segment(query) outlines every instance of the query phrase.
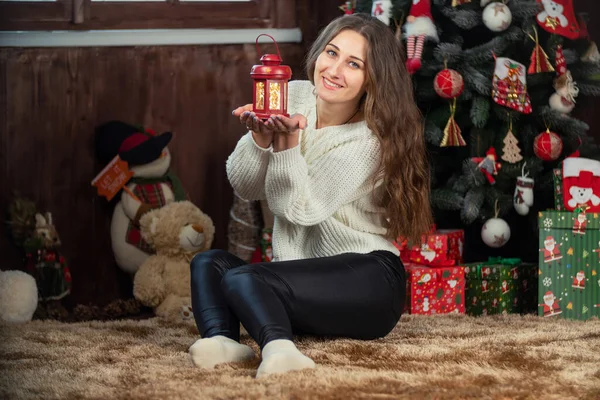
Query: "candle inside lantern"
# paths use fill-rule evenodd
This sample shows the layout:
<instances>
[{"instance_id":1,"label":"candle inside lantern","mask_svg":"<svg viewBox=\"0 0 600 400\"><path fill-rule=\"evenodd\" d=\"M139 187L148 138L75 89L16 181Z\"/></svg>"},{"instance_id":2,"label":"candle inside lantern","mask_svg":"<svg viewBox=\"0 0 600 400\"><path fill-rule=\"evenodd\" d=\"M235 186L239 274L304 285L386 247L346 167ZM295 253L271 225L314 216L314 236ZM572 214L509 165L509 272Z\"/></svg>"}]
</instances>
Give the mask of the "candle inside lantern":
<instances>
[{"instance_id":1,"label":"candle inside lantern","mask_svg":"<svg viewBox=\"0 0 600 400\"><path fill-rule=\"evenodd\" d=\"M258 40L260 36L269 36L275 43L278 54L265 54L260 59L263 65L254 65L251 70L250 74L254 82L253 111L259 119L267 120L272 114L288 116L287 109L287 86L292 74L291 67L284 65L280 65L282 61L276 41L270 35L262 34L256 38L256 43L257 53L261 54L258 45Z\"/></svg>"}]
</instances>

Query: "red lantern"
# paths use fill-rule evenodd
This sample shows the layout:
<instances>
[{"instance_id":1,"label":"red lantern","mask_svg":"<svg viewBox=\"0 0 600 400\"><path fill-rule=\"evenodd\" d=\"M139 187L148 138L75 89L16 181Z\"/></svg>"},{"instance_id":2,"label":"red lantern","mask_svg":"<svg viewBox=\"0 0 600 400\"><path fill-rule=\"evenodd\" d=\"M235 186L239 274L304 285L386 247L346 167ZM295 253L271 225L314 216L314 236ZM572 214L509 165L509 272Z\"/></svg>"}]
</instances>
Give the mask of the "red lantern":
<instances>
[{"instance_id":1,"label":"red lantern","mask_svg":"<svg viewBox=\"0 0 600 400\"><path fill-rule=\"evenodd\" d=\"M451 99L456 97L460 95L464 88L464 83L462 75L456 71L451 69L444 69L438 73L435 77L434 82L434 88L437 94L441 97L447 99Z\"/></svg>"},{"instance_id":2,"label":"red lantern","mask_svg":"<svg viewBox=\"0 0 600 400\"><path fill-rule=\"evenodd\" d=\"M291 67L284 65L280 65L282 61L277 44L273 37L267 34L261 34L256 39L257 54L261 54L258 45L258 38L261 36L269 36L275 43L278 54L265 54L260 59L263 65L254 65L251 70L250 74L254 82L253 111L259 119L267 120L272 114L284 115L288 118L287 107L288 81L291 79L292 74Z\"/></svg>"},{"instance_id":3,"label":"red lantern","mask_svg":"<svg viewBox=\"0 0 600 400\"><path fill-rule=\"evenodd\" d=\"M563 147L563 143L560 137L556 133L552 132L547 129L546 131L541 133L535 137L534 142L534 152L537 157L545 161L552 161L557 159L560 155L562 151Z\"/></svg>"}]
</instances>

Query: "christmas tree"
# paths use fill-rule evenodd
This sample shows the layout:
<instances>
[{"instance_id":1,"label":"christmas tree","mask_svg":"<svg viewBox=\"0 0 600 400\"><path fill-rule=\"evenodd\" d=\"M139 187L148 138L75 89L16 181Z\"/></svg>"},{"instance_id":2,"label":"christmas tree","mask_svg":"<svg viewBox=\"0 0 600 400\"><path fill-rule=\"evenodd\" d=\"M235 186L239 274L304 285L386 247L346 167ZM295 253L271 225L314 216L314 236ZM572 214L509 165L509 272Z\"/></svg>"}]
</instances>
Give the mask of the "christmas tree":
<instances>
[{"instance_id":1,"label":"christmas tree","mask_svg":"<svg viewBox=\"0 0 600 400\"><path fill-rule=\"evenodd\" d=\"M346 13L359 12L375 15L392 29L406 46L408 71L412 74L417 102L425 118L425 132L431 158L432 174L432 206L438 226L470 229L480 237L483 223L495 217L506 220L514 238L509 255L533 261L537 258L537 212L554 206L553 172L564 158L578 151L581 157L598 159L600 152L587 132L589 128L586 123L571 116L577 96L600 96L600 55L586 28L586 16L576 13L571 0L554 0L554 8L537 0L405 0L359 1L341 7ZM465 242L465 252L469 243L486 249L488 255L497 255L493 249L503 245L502 241L485 245L473 233ZM514 250L526 247L524 252Z\"/></svg>"}]
</instances>

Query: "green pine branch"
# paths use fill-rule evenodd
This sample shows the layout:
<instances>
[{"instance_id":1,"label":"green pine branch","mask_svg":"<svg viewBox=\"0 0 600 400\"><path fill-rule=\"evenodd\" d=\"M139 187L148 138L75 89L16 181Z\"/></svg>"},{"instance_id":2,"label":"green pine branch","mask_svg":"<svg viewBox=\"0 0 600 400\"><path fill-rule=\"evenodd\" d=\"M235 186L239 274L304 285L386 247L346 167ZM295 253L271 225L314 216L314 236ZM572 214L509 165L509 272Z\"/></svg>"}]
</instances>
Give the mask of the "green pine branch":
<instances>
[{"instance_id":1,"label":"green pine branch","mask_svg":"<svg viewBox=\"0 0 600 400\"><path fill-rule=\"evenodd\" d=\"M490 108L490 101L489 97L478 96L474 96L471 108L470 114L471 120L474 126L479 128L483 128L486 124L488 120L489 116Z\"/></svg>"},{"instance_id":2,"label":"green pine branch","mask_svg":"<svg viewBox=\"0 0 600 400\"><path fill-rule=\"evenodd\" d=\"M463 199L462 195L449 189L434 189L431 194L431 206L436 209L443 210L449 210L449 211L462 209L461 208L463 204Z\"/></svg>"},{"instance_id":3,"label":"green pine branch","mask_svg":"<svg viewBox=\"0 0 600 400\"><path fill-rule=\"evenodd\" d=\"M480 214L481 208L485 199L484 194L485 189L481 186L469 190L465 196L463 206L461 209L461 219L464 223L468 225L474 222Z\"/></svg>"}]
</instances>

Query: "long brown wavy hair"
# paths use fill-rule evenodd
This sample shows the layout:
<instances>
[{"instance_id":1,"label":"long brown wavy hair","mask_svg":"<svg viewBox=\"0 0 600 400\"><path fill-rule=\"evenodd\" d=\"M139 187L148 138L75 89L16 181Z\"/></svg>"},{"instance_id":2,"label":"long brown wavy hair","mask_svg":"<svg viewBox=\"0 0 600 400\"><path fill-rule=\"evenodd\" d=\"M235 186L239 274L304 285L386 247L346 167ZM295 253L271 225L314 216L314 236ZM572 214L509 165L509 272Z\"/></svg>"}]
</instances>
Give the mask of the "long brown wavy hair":
<instances>
[{"instance_id":1,"label":"long brown wavy hair","mask_svg":"<svg viewBox=\"0 0 600 400\"><path fill-rule=\"evenodd\" d=\"M404 46L394 35L390 28L374 17L364 14L352 14L338 17L322 30L306 56L306 72L313 85L316 60L331 40L343 30L352 30L362 35L367 40L366 79L366 92L360 102L367 125L380 140L382 155L379 169L373 179L383 177L384 193L381 206L385 209L385 216L388 223L388 237L394 240L401 237L417 243L421 241L421 235L429 231L433 222L429 199L430 187L430 172L424 136L423 118L414 100L412 80L405 66Z\"/></svg>"}]
</instances>

